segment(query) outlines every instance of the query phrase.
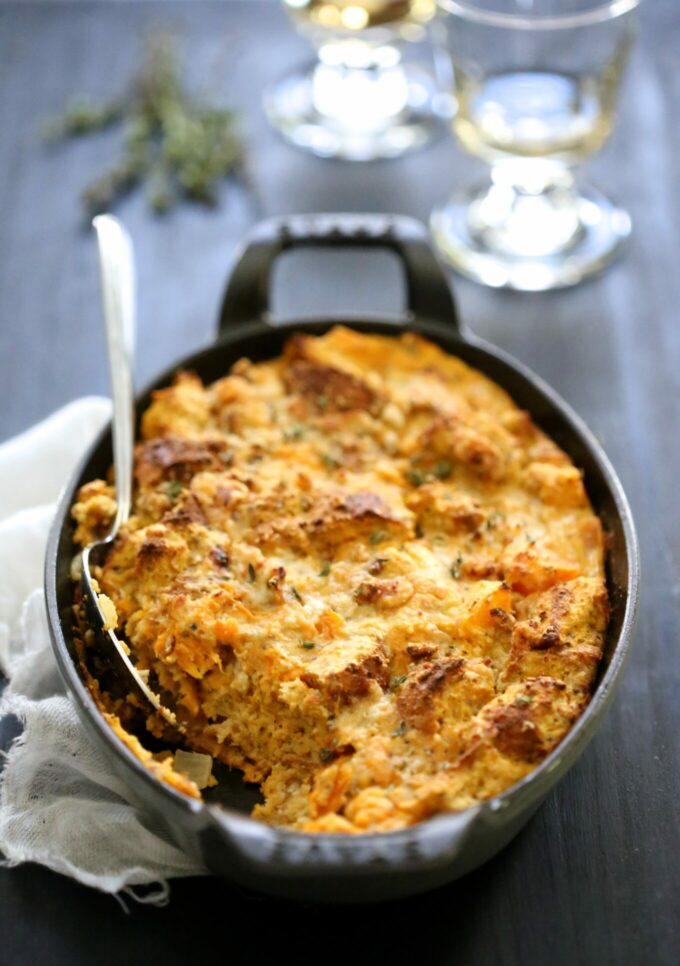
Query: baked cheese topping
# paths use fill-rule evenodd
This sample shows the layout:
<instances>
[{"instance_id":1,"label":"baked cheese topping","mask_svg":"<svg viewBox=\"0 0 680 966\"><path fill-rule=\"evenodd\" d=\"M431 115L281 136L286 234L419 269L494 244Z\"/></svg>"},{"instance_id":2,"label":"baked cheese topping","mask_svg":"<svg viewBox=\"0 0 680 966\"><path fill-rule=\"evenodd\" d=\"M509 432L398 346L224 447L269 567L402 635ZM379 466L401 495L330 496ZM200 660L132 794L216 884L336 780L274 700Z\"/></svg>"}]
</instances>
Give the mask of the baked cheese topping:
<instances>
[{"instance_id":1,"label":"baked cheese topping","mask_svg":"<svg viewBox=\"0 0 680 966\"><path fill-rule=\"evenodd\" d=\"M171 387L156 392L142 422L142 440L136 449L134 512L96 576L135 660L185 724L187 747L217 758L261 786L264 800L252 814L265 822L309 832L357 833L398 829L442 811L460 810L501 792L530 772L562 739L588 702L601 653L608 614L601 526L589 503L579 471L502 389L472 368L416 335L386 337L336 328L319 338L299 334L288 341L282 358L260 363L239 360L226 377L207 387L192 373L180 373ZM102 480L84 485L73 509L77 542L85 545L107 528L116 510L113 488Z\"/></svg>"}]
</instances>

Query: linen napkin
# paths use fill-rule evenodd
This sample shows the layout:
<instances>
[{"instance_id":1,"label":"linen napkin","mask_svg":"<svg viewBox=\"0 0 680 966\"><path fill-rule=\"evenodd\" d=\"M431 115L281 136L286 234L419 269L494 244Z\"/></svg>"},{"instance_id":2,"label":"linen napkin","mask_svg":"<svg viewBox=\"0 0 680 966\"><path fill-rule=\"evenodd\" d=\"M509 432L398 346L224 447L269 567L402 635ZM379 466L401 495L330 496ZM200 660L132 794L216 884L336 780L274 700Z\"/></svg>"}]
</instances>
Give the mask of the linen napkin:
<instances>
[{"instance_id":1,"label":"linen napkin","mask_svg":"<svg viewBox=\"0 0 680 966\"><path fill-rule=\"evenodd\" d=\"M70 404L30 430L0 446L0 668L9 681L0 700L0 725L6 729L12 718L18 720L20 732L0 759L0 852L10 867L30 860L109 893L127 892L139 899L135 886L151 886L141 901L165 904L169 877L205 874L207 870L163 837L150 816L141 813L129 801L126 788L85 734L60 678L51 647L45 611L43 569L46 540L58 495L83 452L110 416L110 402L91 396Z\"/></svg>"}]
</instances>

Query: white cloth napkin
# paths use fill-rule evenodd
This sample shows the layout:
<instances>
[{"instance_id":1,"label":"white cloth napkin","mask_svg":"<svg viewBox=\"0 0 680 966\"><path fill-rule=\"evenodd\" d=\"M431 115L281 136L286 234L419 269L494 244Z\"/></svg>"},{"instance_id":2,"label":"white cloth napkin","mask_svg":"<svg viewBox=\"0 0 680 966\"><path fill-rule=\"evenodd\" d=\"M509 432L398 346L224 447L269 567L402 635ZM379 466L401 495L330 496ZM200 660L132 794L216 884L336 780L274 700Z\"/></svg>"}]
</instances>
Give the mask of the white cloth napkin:
<instances>
[{"instance_id":1,"label":"white cloth napkin","mask_svg":"<svg viewBox=\"0 0 680 966\"><path fill-rule=\"evenodd\" d=\"M150 816L142 814L129 802L126 787L87 738L60 678L49 639L42 585L46 539L56 500L79 458L111 414L109 401L91 396L68 405L27 432L0 446L0 668L10 680L0 700L0 721L14 715L23 729L0 762L0 850L9 866L32 860L109 893L154 884L142 901L167 902L169 877L203 874L207 871L161 835Z\"/></svg>"}]
</instances>

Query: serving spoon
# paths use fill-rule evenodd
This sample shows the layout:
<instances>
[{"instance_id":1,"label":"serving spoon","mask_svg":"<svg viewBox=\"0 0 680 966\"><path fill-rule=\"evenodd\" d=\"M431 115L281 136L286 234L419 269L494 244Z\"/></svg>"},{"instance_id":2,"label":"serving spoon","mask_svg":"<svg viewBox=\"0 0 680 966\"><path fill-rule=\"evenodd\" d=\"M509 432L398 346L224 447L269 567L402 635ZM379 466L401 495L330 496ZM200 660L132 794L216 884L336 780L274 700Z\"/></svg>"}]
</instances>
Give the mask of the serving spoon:
<instances>
[{"instance_id":1,"label":"serving spoon","mask_svg":"<svg viewBox=\"0 0 680 966\"><path fill-rule=\"evenodd\" d=\"M178 731L184 730L173 712L165 707L159 696L149 687L144 674L137 669L130 658L128 646L119 639L107 613L91 569L102 564L120 530L130 517L132 494L134 437L134 397L132 372L135 336L135 281L133 249L131 239L119 221L108 213L96 217L93 222L98 244L113 409L112 432L117 512L108 534L100 540L90 544L82 551L81 590L89 629L93 632L100 651L110 658L120 675Z\"/></svg>"}]
</instances>

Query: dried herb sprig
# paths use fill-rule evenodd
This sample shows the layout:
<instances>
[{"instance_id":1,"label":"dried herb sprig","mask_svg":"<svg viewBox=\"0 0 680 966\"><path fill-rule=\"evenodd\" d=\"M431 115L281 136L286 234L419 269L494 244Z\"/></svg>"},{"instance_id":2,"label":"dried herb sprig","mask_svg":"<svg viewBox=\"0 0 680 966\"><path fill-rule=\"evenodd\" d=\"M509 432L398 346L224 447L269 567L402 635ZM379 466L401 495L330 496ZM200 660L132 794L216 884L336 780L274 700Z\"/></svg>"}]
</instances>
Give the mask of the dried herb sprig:
<instances>
[{"instance_id":1,"label":"dried herb sprig","mask_svg":"<svg viewBox=\"0 0 680 966\"><path fill-rule=\"evenodd\" d=\"M47 140L56 140L67 137L74 137L105 129L121 119L124 111L124 102L119 99L93 104L81 96L70 101L61 116L50 119L43 124L43 134Z\"/></svg>"},{"instance_id":2,"label":"dried herb sprig","mask_svg":"<svg viewBox=\"0 0 680 966\"><path fill-rule=\"evenodd\" d=\"M183 89L176 48L171 39L166 34L153 36L149 41L145 63L125 95L98 105L79 98L70 103L60 117L50 120L45 127L45 135L53 140L81 136L103 130L117 123L123 123L123 150L119 161L84 188L83 199L90 214L110 208L114 202L142 182L146 180L148 200L153 210L159 213L167 211L183 197L209 205L216 205L219 180L239 170L243 161L243 147L237 130L235 113L190 97Z\"/></svg>"}]
</instances>

